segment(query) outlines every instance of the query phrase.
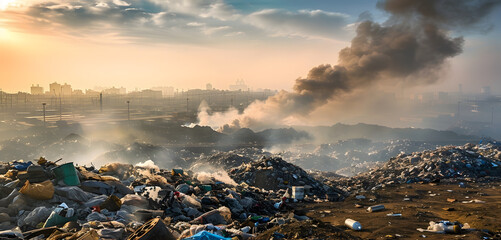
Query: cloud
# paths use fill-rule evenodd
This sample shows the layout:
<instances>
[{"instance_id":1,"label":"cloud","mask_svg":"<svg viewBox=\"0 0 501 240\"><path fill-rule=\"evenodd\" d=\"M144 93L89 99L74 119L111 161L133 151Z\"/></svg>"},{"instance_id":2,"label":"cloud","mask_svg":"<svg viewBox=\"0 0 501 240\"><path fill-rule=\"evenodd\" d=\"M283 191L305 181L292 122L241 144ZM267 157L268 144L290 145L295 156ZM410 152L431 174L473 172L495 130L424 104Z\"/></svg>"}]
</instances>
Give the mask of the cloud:
<instances>
[{"instance_id":1,"label":"cloud","mask_svg":"<svg viewBox=\"0 0 501 240\"><path fill-rule=\"evenodd\" d=\"M303 10L292 12L276 9L262 10L254 13L244 14L223 0L75 0L34 0L24 2L22 6L10 9L13 17L23 16L24 20L22 30L31 29L31 31L46 34L58 33L96 40L98 36L106 35L111 32L121 39L128 39L132 41L170 43L221 43L237 38L251 40L282 36L280 37L299 36L309 38L337 38L346 35L347 16L343 14L316 10Z\"/></svg>"},{"instance_id":2,"label":"cloud","mask_svg":"<svg viewBox=\"0 0 501 240\"><path fill-rule=\"evenodd\" d=\"M294 12L278 9L266 9L250 14L246 19L247 22L255 26L274 34L290 36L299 36L309 38L345 38L347 34L346 30L348 15L340 13L330 12L319 10L301 10Z\"/></svg>"},{"instance_id":3,"label":"cloud","mask_svg":"<svg viewBox=\"0 0 501 240\"><path fill-rule=\"evenodd\" d=\"M173 11L187 14L199 16L203 18L212 18L224 21L231 20L235 20L241 16L232 6L225 3L224 1L220 0L206 1L208 0L153 0L153 2Z\"/></svg>"}]
</instances>

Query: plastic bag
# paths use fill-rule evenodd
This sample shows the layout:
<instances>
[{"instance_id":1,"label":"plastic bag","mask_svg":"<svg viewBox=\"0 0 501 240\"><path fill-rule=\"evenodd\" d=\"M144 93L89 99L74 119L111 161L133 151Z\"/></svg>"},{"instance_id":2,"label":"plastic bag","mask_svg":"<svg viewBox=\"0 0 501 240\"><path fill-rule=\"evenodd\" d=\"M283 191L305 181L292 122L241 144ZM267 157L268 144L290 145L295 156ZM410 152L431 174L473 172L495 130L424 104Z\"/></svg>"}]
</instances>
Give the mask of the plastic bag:
<instances>
[{"instance_id":1,"label":"plastic bag","mask_svg":"<svg viewBox=\"0 0 501 240\"><path fill-rule=\"evenodd\" d=\"M36 208L27 215L25 219L24 217L24 224L29 226L33 227L37 226L40 222L44 222L50 215L52 211L49 209L45 207L41 206Z\"/></svg>"},{"instance_id":2,"label":"plastic bag","mask_svg":"<svg viewBox=\"0 0 501 240\"><path fill-rule=\"evenodd\" d=\"M41 200L48 200L53 198L54 192L54 187L51 181L50 180L46 180L45 182L39 183L29 184L31 183L27 180L25 184L19 191L20 193L34 199Z\"/></svg>"},{"instance_id":3,"label":"plastic bag","mask_svg":"<svg viewBox=\"0 0 501 240\"><path fill-rule=\"evenodd\" d=\"M222 224L226 224L230 222L231 222L231 212L229 208L223 206L217 209L215 209L205 213L192 221L189 223L196 224L202 224L211 223L215 225Z\"/></svg>"}]
</instances>

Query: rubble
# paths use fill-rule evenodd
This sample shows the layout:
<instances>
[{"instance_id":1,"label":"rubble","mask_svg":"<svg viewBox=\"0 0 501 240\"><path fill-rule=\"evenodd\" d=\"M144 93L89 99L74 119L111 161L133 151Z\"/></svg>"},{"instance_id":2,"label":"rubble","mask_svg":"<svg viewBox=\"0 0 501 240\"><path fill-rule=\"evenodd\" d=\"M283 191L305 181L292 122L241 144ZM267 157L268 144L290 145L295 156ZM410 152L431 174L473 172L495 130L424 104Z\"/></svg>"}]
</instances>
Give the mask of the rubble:
<instances>
[{"instance_id":1,"label":"rubble","mask_svg":"<svg viewBox=\"0 0 501 240\"><path fill-rule=\"evenodd\" d=\"M349 193L357 192L353 198L360 202L373 197L367 190L382 188L387 185L403 183L446 181L455 181L466 186L472 181L486 181L499 178L501 170L501 147L494 145L466 145L458 147L449 146L410 154L400 154L383 165L368 172L351 178L343 178L337 175L305 170L278 157L263 157L257 160L235 155L215 154L212 160L221 165L228 164L235 167L226 169L231 182L218 181L202 181L197 172L183 168L162 169L150 161L135 165L124 163L109 163L99 168L83 166L76 166L72 163L60 163L41 158L36 161L14 161L0 165L0 232L0 236L16 236L20 238L53 239L154 239L160 235L164 239L199 239L216 236L221 239L261 237L275 238L285 236L292 238L324 235L350 238L338 232L329 235L326 225L319 234L308 230L295 234L280 232L300 222L308 226L320 226L305 212L294 210L297 202L311 203L343 200ZM480 200L474 200L461 202L479 204ZM371 206L368 211L377 212L376 206Z\"/></svg>"},{"instance_id":2,"label":"rubble","mask_svg":"<svg viewBox=\"0 0 501 240\"><path fill-rule=\"evenodd\" d=\"M163 239L198 239L202 236L213 234L225 239L237 236L246 239L278 224L293 221L304 221L310 219L303 215L284 213L291 209L288 204L298 200L310 201L324 199L331 188L316 180L302 169L278 158L262 159L258 161L244 160L249 163L232 169L230 176L241 184L229 184L218 181L201 182L194 172L181 169L161 169L151 161L140 164L109 163L99 168L82 166L75 166L72 162L59 165L55 162L41 158L35 162L14 162L2 165L2 169L4 179L0 184L0 230L11 230L3 234L17 234L16 226L24 237L30 236L39 239L74 239L85 237L84 239L154 239L149 232L154 230L168 234ZM250 181L245 177L262 175L269 173L280 180L280 184L263 186ZM279 208L273 207L276 202L280 202Z\"/></svg>"},{"instance_id":3,"label":"rubble","mask_svg":"<svg viewBox=\"0 0 501 240\"><path fill-rule=\"evenodd\" d=\"M333 180L339 186L343 186L346 191L354 191L358 189L368 190L372 190L393 184L423 182L427 183L437 181L454 181L458 183L472 181L486 181L499 179L501 175L501 159L499 158L501 151L501 146L493 144L481 145L468 144L461 146L447 146L421 152L415 152L411 154L401 154L392 158L383 165L366 172L353 177Z\"/></svg>"},{"instance_id":4,"label":"rubble","mask_svg":"<svg viewBox=\"0 0 501 240\"><path fill-rule=\"evenodd\" d=\"M326 192L332 187L325 185L312 177L304 170L297 166L287 162L280 158L275 157L267 158L265 157L258 161L251 162L229 170L229 176L239 184L245 184L256 187L261 189L277 191L277 190L291 188L294 186L305 186L308 190L306 194L311 193L320 196L325 196Z\"/></svg>"}]
</instances>

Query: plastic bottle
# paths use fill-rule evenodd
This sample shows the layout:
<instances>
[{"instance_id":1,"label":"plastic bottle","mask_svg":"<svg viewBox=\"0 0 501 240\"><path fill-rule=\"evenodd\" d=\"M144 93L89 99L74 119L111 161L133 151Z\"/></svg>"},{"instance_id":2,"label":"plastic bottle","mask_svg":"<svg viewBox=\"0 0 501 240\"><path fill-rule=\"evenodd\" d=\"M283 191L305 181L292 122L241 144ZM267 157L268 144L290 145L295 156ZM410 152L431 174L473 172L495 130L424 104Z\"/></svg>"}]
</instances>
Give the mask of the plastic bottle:
<instances>
[{"instance_id":1,"label":"plastic bottle","mask_svg":"<svg viewBox=\"0 0 501 240\"><path fill-rule=\"evenodd\" d=\"M447 233L452 233L457 234L461 232L461 228L460 225L445 225L444 228L444 232Z\"/></svg>"},{"instance_id":2,"label":"plastic bottle","mask_svg":"<svg viewBox=\"0 0 501 240\"><path fill-rule=\"evenodd\" d=\"M362 227L360 223L352 219L349 219L349 218L345 220L345 225L352 229L356 231L358 231L362 230Z\"/></svg>"},{"instance_id":3,"label":"plastic bottle","mask_svg":"<svg viewBox=\"0 0 501 240\"><path fill-rule=\"evenodd\" d=\"M374 212L381 211L385 209L384 205L373 205L375 206L371 206L366 210L369 212Z\"/></svg>"}]
</instances>

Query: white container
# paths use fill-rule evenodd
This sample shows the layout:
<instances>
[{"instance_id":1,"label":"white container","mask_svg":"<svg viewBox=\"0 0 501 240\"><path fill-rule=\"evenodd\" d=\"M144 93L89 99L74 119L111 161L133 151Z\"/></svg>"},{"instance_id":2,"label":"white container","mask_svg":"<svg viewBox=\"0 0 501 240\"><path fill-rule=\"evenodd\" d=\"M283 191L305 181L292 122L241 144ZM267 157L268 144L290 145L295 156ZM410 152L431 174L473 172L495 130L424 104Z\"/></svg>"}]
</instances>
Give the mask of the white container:
<instances>
[{"instance_id":1,"label":"white container","mask_svg":"<svg viewBox=\"0 0 501 240\"><path fill-rule=\"evenodd\" d=\"M362 227L360 223L352 219L349 219L349 218L345 220L345 225L350 228L356 231L358 231L362 230Z\"/></svg>"},{"instance_id":2,"label":"white container","mask_svg":"<svg viewBox=\"0 0 501 240\"><path fill-rule=\"evenodd\" d=\"M373 205L375 206L371 206L366 210L369 212L374 212L381 211L385 210L385 209L384 205Z\"/></svg>"},{"instance_id":3,"label":"white container","mask_svg":"<svg viewBox=\"0 0 501 240\"><path fill-rule=\"evenodd\" d=\"M304 187L302 186L293 186L292 189L292 198L299 200L303 200L304 198Z\"/></svg>"}]
</instances>

